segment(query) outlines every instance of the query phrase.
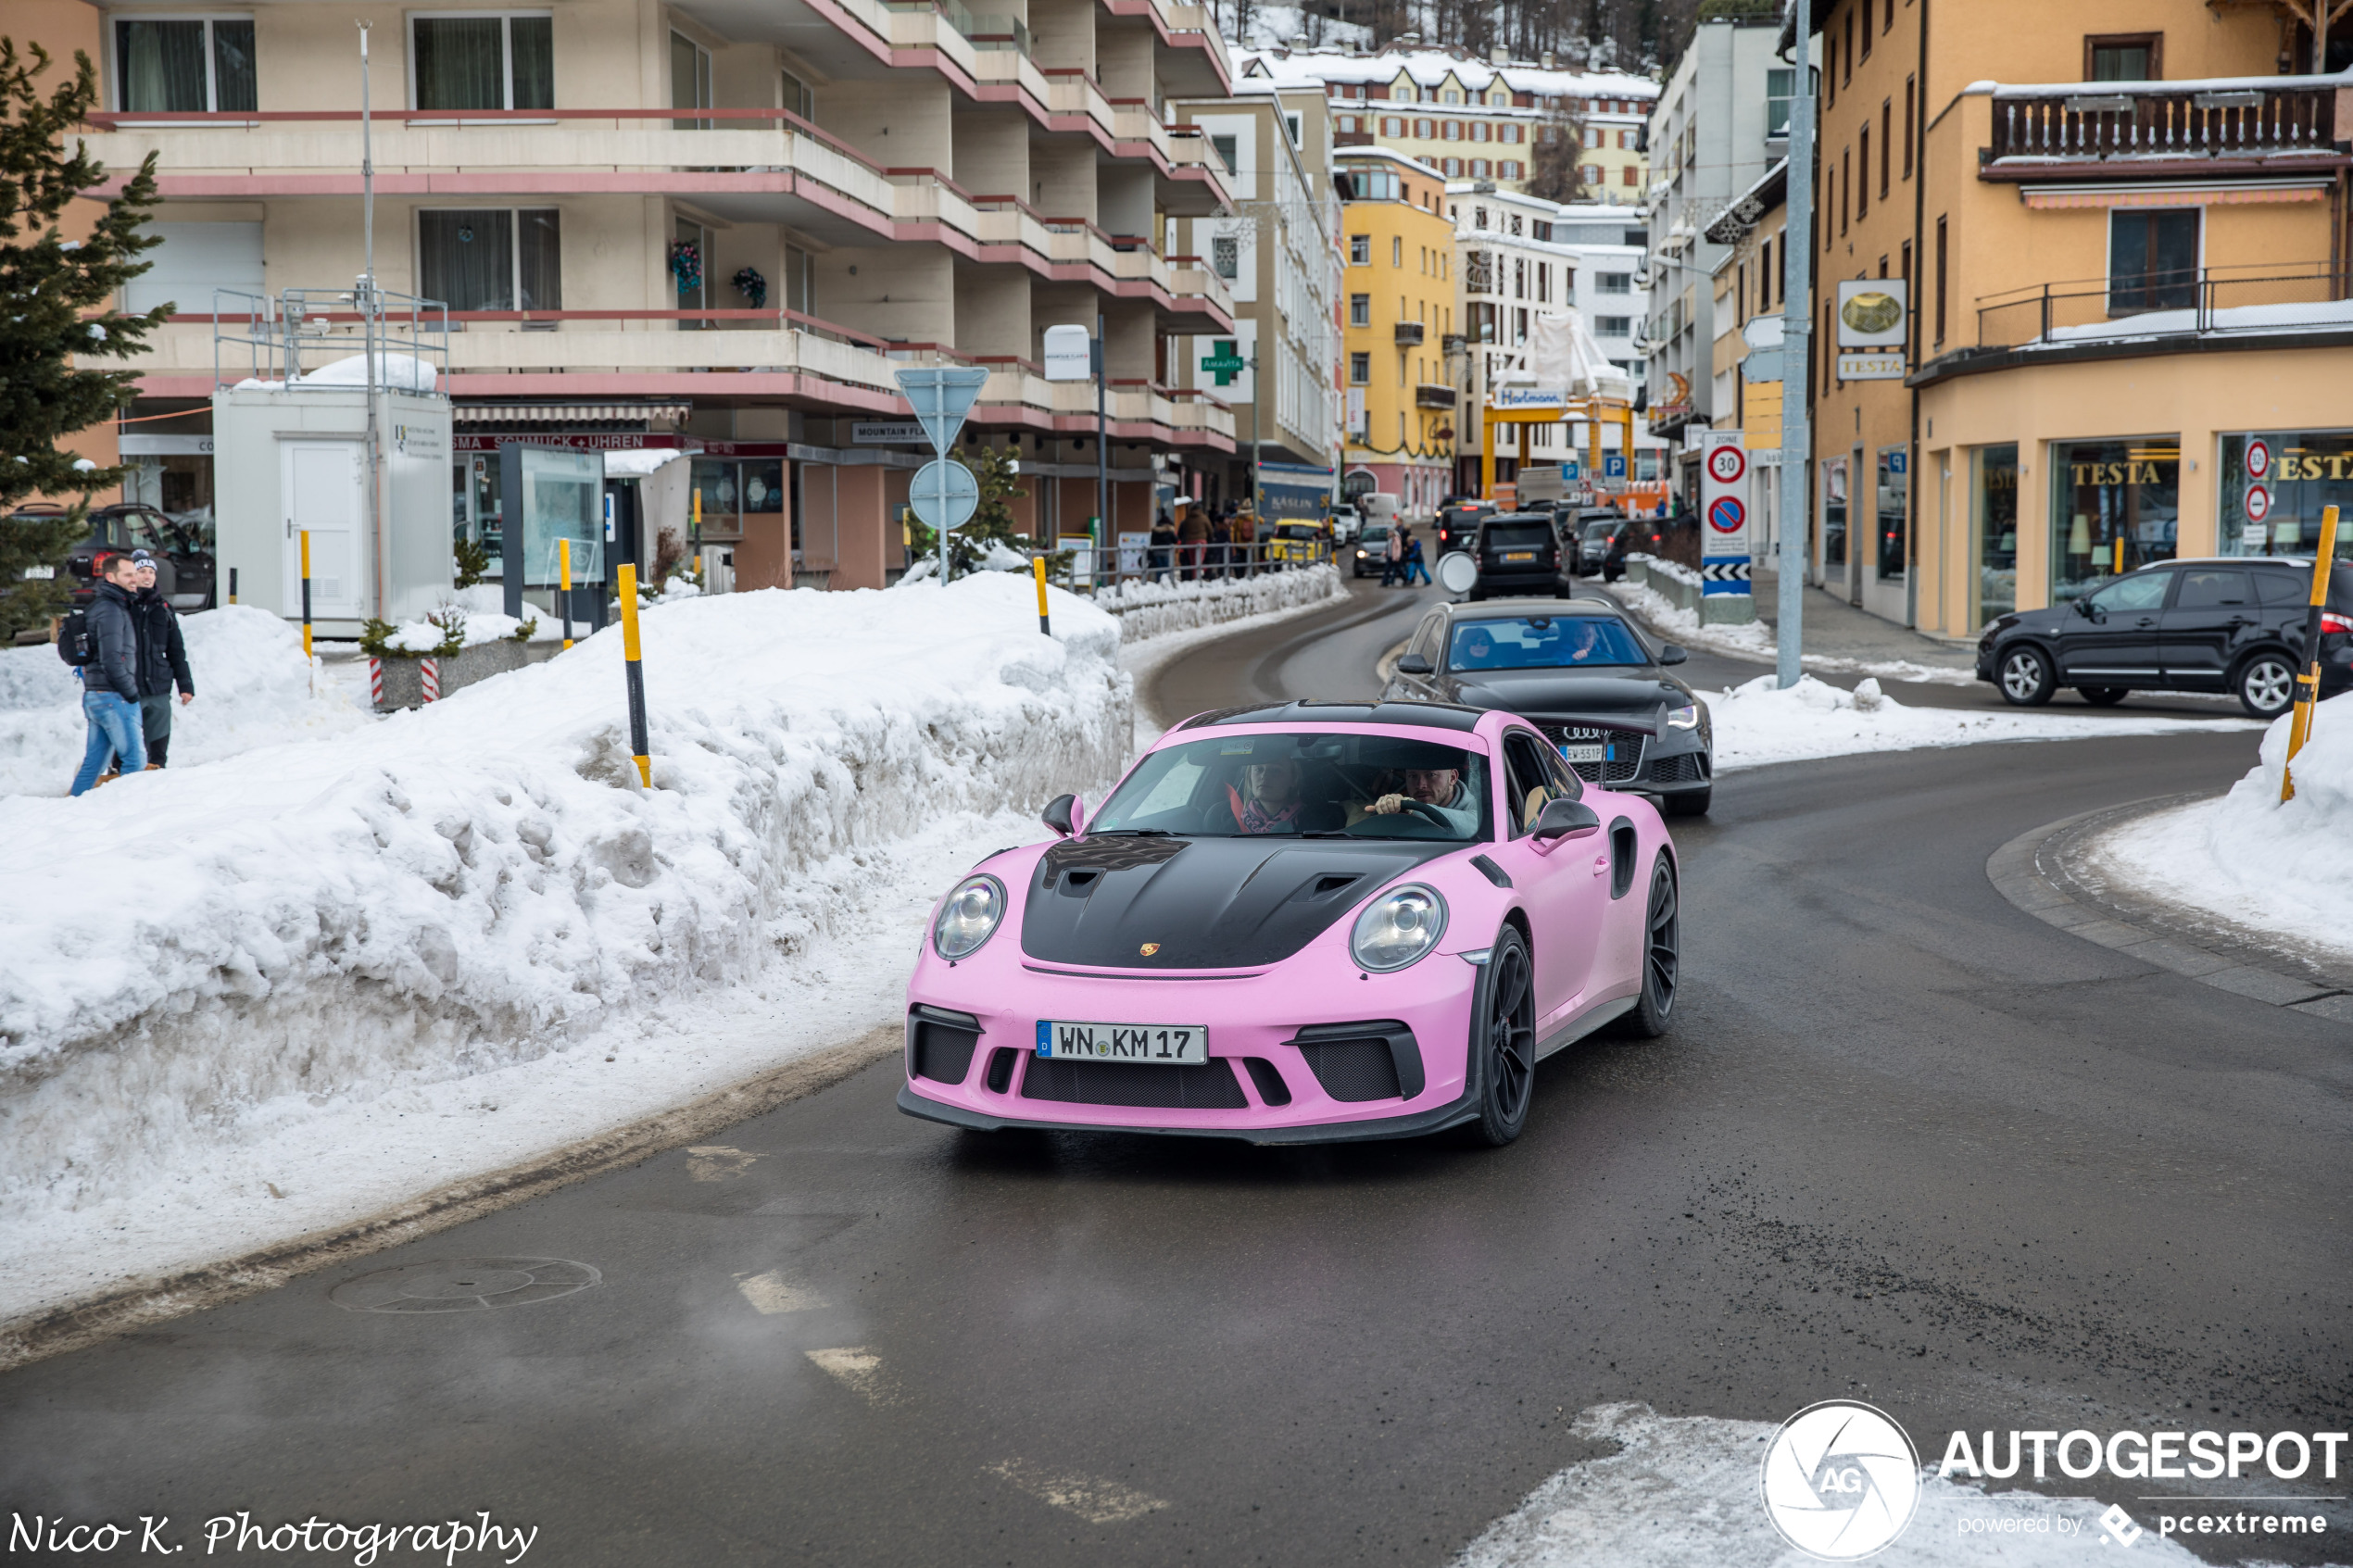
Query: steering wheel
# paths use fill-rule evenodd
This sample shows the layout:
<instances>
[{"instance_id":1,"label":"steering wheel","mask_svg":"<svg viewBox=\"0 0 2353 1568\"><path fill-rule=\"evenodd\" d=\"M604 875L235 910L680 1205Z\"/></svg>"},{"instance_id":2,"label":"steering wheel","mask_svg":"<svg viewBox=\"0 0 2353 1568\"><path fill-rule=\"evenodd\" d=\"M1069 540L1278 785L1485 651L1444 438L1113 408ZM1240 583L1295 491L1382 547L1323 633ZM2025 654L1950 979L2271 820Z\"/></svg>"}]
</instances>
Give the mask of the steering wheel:
<instances>
[{"instance_id":1,"label":"steering wheel","mask_svg":"<svg viewBox=\"0 0 2353 1568\"><path fill-rule=\"evenodd\" d=\"M1442 829L1452 833L1455 825L1434 805L1406 797L1402 802L1402 809L1422 817Z\"/></svg>"}]
</instances>

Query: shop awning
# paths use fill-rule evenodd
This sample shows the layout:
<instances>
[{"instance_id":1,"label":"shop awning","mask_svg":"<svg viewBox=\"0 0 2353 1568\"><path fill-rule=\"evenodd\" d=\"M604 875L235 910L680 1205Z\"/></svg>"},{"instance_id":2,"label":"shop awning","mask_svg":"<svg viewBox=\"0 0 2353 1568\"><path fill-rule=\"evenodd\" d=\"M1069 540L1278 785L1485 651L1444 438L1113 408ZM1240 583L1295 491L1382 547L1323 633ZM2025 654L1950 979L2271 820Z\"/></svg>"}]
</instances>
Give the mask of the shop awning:
<instances>
[{"instance_id":1,"label":"shop awning","mask_svg":"<svg viewBox=\"0 0 2353 1568\"><path fill-rule=\"evenodd\" d=\"M660 420L683 421L691 412L691 403L678 400L646 400L638 401L552 401L499 403L459 401L453 408L453 421L458 424L523 423L603 423Z\"/></svg>"},{"instance_id":2,"label":"shop awning","mask_svg":"<svg viewBox=\"0 0 2353 1568\"><path fill-rule=\"evenodd\" d=\"M2163 207L2314 202L2324 200L2330 184L2326 178L2254 182L2191 182L2072 184L2021 188L2026 207L2035 209Z\"/></svg>"}]
</instances>

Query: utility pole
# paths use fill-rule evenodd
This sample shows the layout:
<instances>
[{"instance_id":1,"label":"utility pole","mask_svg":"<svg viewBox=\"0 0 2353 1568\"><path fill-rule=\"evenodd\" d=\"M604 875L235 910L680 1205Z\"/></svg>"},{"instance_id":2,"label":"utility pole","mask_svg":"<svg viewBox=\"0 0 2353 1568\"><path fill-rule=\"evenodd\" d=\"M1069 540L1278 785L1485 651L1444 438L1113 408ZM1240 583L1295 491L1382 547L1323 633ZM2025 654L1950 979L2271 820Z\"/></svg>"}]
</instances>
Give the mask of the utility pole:
<instances>
[{"instance_id":1,"label":"utility pole","mask_svg":"<svg viewBox=\"0 0 2353 1568\"><path fill-rule=\"evenodd\" d=\"M1793 0L1793 72L1788 144L1781 402L1782 426L1777 643L1777 685L1786 690L1801 679L1804 577L1807 562L1810 431L1807 403L1812 383L1808 353L1813 308L1811 272L1816 249L1811 233L1816 102L1809 72L1810 0Z\"/></svg>"},{"instance_id":2,"label":"utility pole","mask_svg":"<svg viewBox=\"0 0 2353 1568\"><path fill-rule=\"evenodd\" d=\"M363 270L356 291L362 321L366 409L366 441L368 523L375 562L373 600L377 619L386 618L388 558L379 491L381 468L378 404L379 313L374 270L371 82L369 64L370 19L359 19L362 86Z\"/></svg>"},{"instance_id":3,"label":"utility pole","mask_svg":"<svg viewBox=\"0 0 2353 1568\"><path fill-rule=\"evenodd\" d=\"M1263 495L1261 483L1261 445L1259 421L1260 383L1258 378L1258 356L1253 337L1250 364L1252 383L1251 417L1251 495L1253 534L1259 519L1263 514Z\"/></svg>"},{"instance_id":4,"label":"utility pole","mask_svg":"<svg viewBox=\"0 0 2353 1568\"><path fill-rule=\"evenodd\" d=\"M1112 521L1108 501L1106 427L1107 381L1107 345L1104 339L1105 316L1099 310L1096 332L1092 347L1098 392L1098 429L1097 433L1099 508L1094 544L1096 560L1100 562L1103 546L1107 540L1116 549L1116 535ZM1114 553L1114 581L1117 557Z\"/></svg>"}]
</instances>

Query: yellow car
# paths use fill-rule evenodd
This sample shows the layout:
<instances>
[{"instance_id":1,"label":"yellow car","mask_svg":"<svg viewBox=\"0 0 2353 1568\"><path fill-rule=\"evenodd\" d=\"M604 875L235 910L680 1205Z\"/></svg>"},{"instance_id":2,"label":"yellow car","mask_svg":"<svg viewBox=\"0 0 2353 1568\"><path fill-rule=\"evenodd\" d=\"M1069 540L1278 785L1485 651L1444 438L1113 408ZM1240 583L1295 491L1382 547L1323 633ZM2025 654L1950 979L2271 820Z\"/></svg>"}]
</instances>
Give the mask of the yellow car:
<instances>
[{"instance_id":1,"label":"yellow car","mask_svg":"<svg viewBox=\"0 0 2353 1568\"><path fill-rule=\"evenodd\" d=\"M1314 523L1288 522L1277 525L1266 546L1266 558L1271 561L1309 564L1327 558L1329 547L1328 533L1323 526Z\"/></svg>"}]
</instances>

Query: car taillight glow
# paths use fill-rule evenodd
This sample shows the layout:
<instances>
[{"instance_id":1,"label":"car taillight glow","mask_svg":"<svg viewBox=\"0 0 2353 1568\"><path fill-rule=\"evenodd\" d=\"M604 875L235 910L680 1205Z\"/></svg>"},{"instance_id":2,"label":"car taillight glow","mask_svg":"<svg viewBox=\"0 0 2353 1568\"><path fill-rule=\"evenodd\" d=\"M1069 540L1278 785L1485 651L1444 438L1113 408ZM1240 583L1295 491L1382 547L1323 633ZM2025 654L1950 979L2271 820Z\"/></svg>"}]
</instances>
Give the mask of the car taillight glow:
<instances>
[{"instance_id":1,"label":"car taillight glow","mask_svg":"<svg viewBox=\"0 0 2353 1568\"><path fill-rule=\"evenodd\" d=\"M2321 618L2321 630L2322 634L2353 633L2353 617L2324 610Z\"/></svg>"}]
</instances>

